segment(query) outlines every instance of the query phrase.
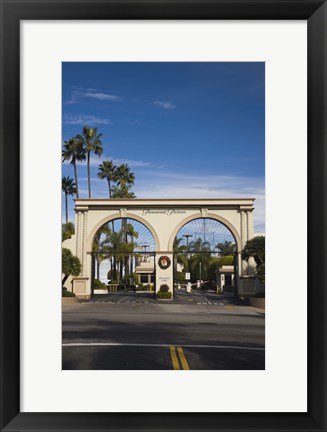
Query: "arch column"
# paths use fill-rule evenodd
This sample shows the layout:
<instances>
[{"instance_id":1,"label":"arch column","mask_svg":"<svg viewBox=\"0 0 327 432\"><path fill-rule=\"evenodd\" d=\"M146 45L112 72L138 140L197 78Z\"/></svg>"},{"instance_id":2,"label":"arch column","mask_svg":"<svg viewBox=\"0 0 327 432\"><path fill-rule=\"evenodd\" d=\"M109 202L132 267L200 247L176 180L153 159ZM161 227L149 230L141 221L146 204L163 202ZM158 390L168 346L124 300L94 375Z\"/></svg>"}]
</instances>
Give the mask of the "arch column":
<instances>
[{"instance_id":1,"label":"arch column","mask_svg":"<svg viewBox=\"0 0 327 432\"><path fill-rule=\"evenodd\" d=\"M76 220L76 254L79 259L81 263L81 272L80 276L73 278L73 291L77 297L82 298L90 298L91 293L90 280L91 282L90 271L90 266L88 262L87 251L87 227L88 211L82 209L77 211Z\"/></svg>"},{"instance_id":2,"label":"arch column","mask_svg":"<svg viewBox=\"0 0 327 432\"><path fill-rule=\"evenodd\" d=\"M248 216L248 212L244 210L241 210L241 225L240 223L241 229L241 241L242 251L248 239L249 225ZM242 277L247 276L248 270L248 266L246 261L241 259L241 257L240 256L241 262L241 275Z\"/></svg>"}]
</instances>

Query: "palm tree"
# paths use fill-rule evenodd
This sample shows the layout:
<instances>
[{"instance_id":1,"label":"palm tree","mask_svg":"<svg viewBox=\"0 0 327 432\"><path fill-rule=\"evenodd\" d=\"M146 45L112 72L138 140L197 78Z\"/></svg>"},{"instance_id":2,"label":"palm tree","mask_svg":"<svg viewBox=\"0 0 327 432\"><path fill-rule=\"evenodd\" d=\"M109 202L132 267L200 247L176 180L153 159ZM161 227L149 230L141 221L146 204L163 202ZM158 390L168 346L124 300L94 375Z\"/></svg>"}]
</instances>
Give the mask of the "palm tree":
<instances>
[{"instance_id":1,"label":"palm tree","mask_svg":"<svg viewBox=\"0 0 327 432\"><path fill-rule=\"evenodd\" d=\"M112 198L127 198L129 199L136 198L136 195L132 192L130 190L131 186L126 186L127 185L123 186L119 186L121 187L113 186L112 191Z\"/></svg>"},{"instance_id":2,"label":"palm tree","mask_svg":"<svg viewBox=\"0 0 327 432\"><path fill-rule=\"evenodd\" d=\"M210 248L210 242L204 241L200 237L193 241L189 243L189 249L194 252L190 260L190 267L192 271L196 278L201 280L203 277L206 278L209 261L211 257Z\"/></svg>"},{"instance_id":3,"label":"palm tree","mask_svg":"<svg viewBox=\"0 0 327 432\"><path fill-rule=\"evenodd\" d=\"M99 170L98 174L97 174L100 179L107 179L108 184L109 198L110 200L111 198L111 191L112 193L111 186L111 181L113 181L115 177L115 173L116 167L113 163L112 161L103 161L103 163L99 165ZM115 229L114 225L114 221L112 221L112 225L113 233Z\"/></svg>"},{"instance_id":4,"label":"palm tree","mask_svg":"<svg viewBox=\"0 0 327 432\"><path fill-rule=\"evenodd\" d=\"M103 161L103 163L99 165L99 170L98 174L97 174L100 179L106 179L108 183L109 198L111 198L111 181L113 181L115 177L115 172L117 167L114 165L112 161Z\"/></svg>"},{"instance_id":5,"label":"palm tree","mask_svg":"<svg viewBox=\"0 0 327 432\"><path fill-rule=\"evenodd\" d=\"M127 164L123 164L117 167L116 168L114 174L114 179L117 183L117 185L121 187L130 186L134 185L135 177L134 173L130 172L130 169Z\"/></svg>"},{"instance_id":6,"label":"palm tree","mask_svg":"<svg viewBox=\"0 0 327 432\"><path fill-rule=\"evenodd\" d=\"M179 244L183 241L183 237L178 238L176 237L173 244L173 248L174 256L176 259L176 271L177 269L177 264L181 264L186 272L187 270L188 272L188 262L186 254L187 249L188 248L184 245Z\"/></svg>"},{"instance_id":7,"label":"palm tree","mask_svg":"<svg viewBox=\"0 0 327 432\"><path fill-rule=\"evenodd\" d=\"M130 246L132 252L134 252L134 249L136 245L136 243L134 243L134 238L138 238L139 232L135 231L134 227L131 223L127 223L126 230L126 236L127 240L129 235L130 240L128 243ZM126 273L128 273L132 274L133 272L133 266L134 256L128 256L125 260L125 269Z\"/></svg>"},{"instance_id":8,"label":"palm tree","mask_svg":"<svg viewBox=\"0 0 327 432\"><path fill-rule=\"evenodd\" d=\"M100 263L108 258L104 253L106 251L103 245L106 240L110 235L111 231L108 224L105 224L98 230L94 238L93 244L92 247L92 252L95 254L96 258L97 279L100 279ZM105 234L105 239L101 241L101 236Z\"/></svg>"},{"instance_id":9,"label":"palm tree","mask_svg":"<svg viewBox=\"0 0 327 432\"><path fill-rule=\"evenodd\" d=\"M69 177L63 177L62 180L62 190L65 194L65 198L66 216L66 225L68 222L68 195L72 195L76 193L76 187L73 179L68 176Z\"/></svg>"},{"instance_id":10,"label":"palm tree","mask_svg":"<svg viewBox=\"0 0 327 432\"><path fill-rule=\"evenodd\" d=\"M189 250L196 252L209 252L210 250L210 242L204 241L199 237L196 240L189 243Z\"/></svg>"},{"instance_id":11,"label":"palm tree","mask_svg":"<svg viewBox=\"0 0 327 432\"><path fill-rule=\"evenodd\" d=\"M224 241L224 243L218 243L215 248L217 248L219 251L220 255L224 256L235 252L236 244L231 241Z\"/></svg>"},{"instance_id":12,"label":"palm tree","mask_svg":"<svg viewBox=\"0 0 327 432\"><path fill-rule=\"evenodd\" d=\"M63 161L68 160L70 161L74 168L74 175L76 187L76 197L79 198L78 182L77 173L76 162L85 160L85 154L82 141L77 138L78 137L74 137L65 142L62 152Z\"/></svg>"},{"instance_id":13,"label":"palm tree","mask_svg":"<svg viewBox=\"0 0 327 432\"><path fill-rule=\"evenodd\" d=\"M83 144L85 152L87 156L87 161L88 183L88 194L91 199L91 193L90 172L90 156L91 152L95 153L96 155L101 156L103 152L102 142L100 139L103 134L97 134L97 128L90 128L84 125L82 135L77 135L77 139L81 140Z\"/></svg>"}]
</instances>

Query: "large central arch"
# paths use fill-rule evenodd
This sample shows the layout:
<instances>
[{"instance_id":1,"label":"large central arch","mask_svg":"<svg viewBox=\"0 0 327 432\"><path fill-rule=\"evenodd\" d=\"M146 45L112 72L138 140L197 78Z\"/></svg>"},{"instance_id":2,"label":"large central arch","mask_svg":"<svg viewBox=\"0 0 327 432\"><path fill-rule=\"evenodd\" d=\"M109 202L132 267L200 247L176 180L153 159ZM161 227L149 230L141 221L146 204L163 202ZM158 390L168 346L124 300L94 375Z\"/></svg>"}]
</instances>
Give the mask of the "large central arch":
<instances>
[{"instance_id":1,"label":"large central arch","mask_svg":"<svg viewBox=\"0 0 327 432\"><path fill-rule=\"evenodd\" d=\"M65 242L63 246L69 248L74 254L78 256L82 264L82 270L81 275L73 280L73 288L76 295L82 298L89 298L91 293L91 259L89 254L92 249L92 243L96 232L103 224L118 218L128 218L136 220L145 225L153 235L156 245L155 258L157 263L160 257L164 256L171 260L173 259L173 243L178 230L186 223L197 218L208 218L216 220L228 228L234 236L237 245L238 275L237 273L239 291L242 292L243 279L248 275L247 263L241 260L241 251L247 241L253 237L253 222L254 198L228 199L75 199L75 210L76 216L75 220L76 234L70 239ZM165 268L157 267L156 276L156 285L158 290L161 284L167 284L173 291L173 273L172 266Z\"/></svg>"},{"instance_id":2,"label":"large central arch","mask_svg":"<svg viewBox=\"0 0 327 432\"><path fill-rule=\"evenodd\" d=\"M240 241L237 237L227 225L226 221L222 222L220 217L211 218L209 213L206 217L193 218L180 226L175 236L173 245L174 253L174 288L179 290L183 288L189 291L192 287L215 290L217 292L227 291L237 293L237 288L236 284L237 278L237 257L240 250Z\"/></svg>"}]
</instances>

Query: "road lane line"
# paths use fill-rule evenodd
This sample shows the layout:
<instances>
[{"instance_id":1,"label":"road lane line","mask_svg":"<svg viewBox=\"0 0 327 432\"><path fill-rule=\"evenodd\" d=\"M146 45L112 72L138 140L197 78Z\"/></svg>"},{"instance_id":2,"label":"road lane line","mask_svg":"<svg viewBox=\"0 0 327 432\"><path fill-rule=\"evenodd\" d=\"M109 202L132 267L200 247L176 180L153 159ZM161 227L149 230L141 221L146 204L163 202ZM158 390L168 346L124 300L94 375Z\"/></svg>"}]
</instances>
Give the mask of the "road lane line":
<instances>
[{"instance_id":1,"label":"road lane line","mask_svg":"<svg viewBox=\"0 0 327 432\"><path fill-rule=\"evenodd\" d=\"M174 370L178 370L180 369L177 356L176 353L176 348L172 346L170 346L170 350L171 358Z\"/></svg>"},{"instance_id":2,"label":"road lane line","mask_svg":"<svg viewBox=\"0 0 327 432\"><path fill-rule=\"evenodd\" d=\"M224 349L233 349L248 350L259 351L263 351L266 349L263 347L253 347L239 346L217 345L200 345L191 344L187 345L161 344L147 344L127 343L105 342L72 342L68 343L62 343L62 347L71 347L94 346L117 346L117 347L121 346L138 347L176 347L181 346L184 348L201 348Z\"/></svg>"},{"instance_id":3,"label":"road lane line","mask_svg":"<svg viewBox=\"0 0 327 432\"><path fill-rule=\"evenodd\" d=\"M123 300L128 298L128 296L126 296L122 298L116 303L119 304L123 301Z\"/></svg>"},{"instance_id":4,"label":"road lane line","mask_svg":"<svg viewBox=\"0 0 327 432\"><path fill-rule=\"evenodd\" d=\"M183 351L182 347L178 347L177 349L182 366L182 367L184 370L188 370L190 369L187 361Z\"/></svg>"}]
</instances>

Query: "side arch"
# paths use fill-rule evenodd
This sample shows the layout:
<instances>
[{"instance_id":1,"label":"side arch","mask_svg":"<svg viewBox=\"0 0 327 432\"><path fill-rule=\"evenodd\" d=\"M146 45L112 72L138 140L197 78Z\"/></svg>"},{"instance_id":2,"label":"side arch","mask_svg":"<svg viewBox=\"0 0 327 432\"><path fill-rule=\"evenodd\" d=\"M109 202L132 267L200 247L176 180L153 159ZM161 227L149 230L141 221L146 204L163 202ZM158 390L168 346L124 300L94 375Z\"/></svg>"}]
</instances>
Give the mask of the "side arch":
<instances>
[{"instance_id":1,"label":"side arch","mask_svg":"<svg viewBox=\"0 0 327 432\"><path fill-rule=\"evenodd\" d=\"M87 252L92 252L92 248L93 242L95 235L100 228L105 224L113 220L122 219L120 212L113 215L109 216L102 219L93 227L87 240ZM156 250L160 250L160 244L158 236L155 230L149 222L138 216L127 212L125 218L133 219L143 224L147 228L148 228L154 239L156 247Z\"/></svg>"},{"instance_id":2,"label":"side arch","mask_svg":"<svg viewBox=\"0 0 327 432\"><path fill-rule=\"evenodd\" d=\"M237 247L237 251L240 252L242 248L241 244L241 238L238 232L234 226L227 220L219 215L211 213L206 214L205 218L213 219L221 223L227 227L230 231L234 237ZM168 248L169 251L173 251L173 244L176 236L179 230L186 224L191 221L196 219L203 218L202 214L199 211L199 213L189 216L181 221L175 228L169 239Z\"/></svg>"}]
</instances>

